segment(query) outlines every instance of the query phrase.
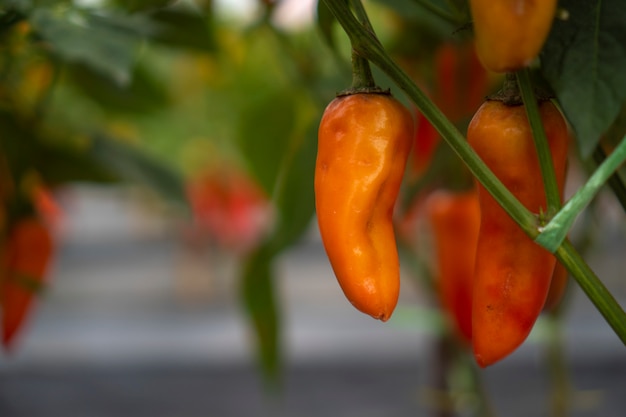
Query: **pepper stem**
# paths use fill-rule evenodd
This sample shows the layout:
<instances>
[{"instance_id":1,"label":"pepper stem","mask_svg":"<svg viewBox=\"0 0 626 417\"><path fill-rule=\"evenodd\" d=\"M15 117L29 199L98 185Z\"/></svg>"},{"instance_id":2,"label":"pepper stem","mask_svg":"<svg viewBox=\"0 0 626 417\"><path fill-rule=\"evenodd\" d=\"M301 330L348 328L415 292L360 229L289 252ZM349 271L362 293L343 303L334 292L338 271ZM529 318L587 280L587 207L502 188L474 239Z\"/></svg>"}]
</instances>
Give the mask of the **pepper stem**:
<instances>
[{"instance_id":1,"label":"pepper stem","mask_svg":"<svg viewBox=\"0 0 626 417\"><path fill-rule=\"evenodd\" d=\"M532 130L532 134L539 159L540 167L545 189L547 205L547 214L549 219L555 215L561 207L561 193L557 181L548 140L543 125L538 105L538 100L533 89L528 69L523 69L517 72L516 76L528 119Z\"/></svg>"},{"instance_id":2,"label":"pepper stem","mask_svg":"<svg viewBox=\"0 0 626 417\"><path fill-rule=\"evenodd\" d=\"M369 61L358 53L354 47L354 40L351 38L352 48L352 84L350 88L339 93L338 96L360 93L385 94L389 94L389 90L384 90L377 86L370 67ZM376 36L366 11L363 6L360 0L349 0L358 20L366 31L368 31L375 38Z\"/></svg>"}]
</instances>

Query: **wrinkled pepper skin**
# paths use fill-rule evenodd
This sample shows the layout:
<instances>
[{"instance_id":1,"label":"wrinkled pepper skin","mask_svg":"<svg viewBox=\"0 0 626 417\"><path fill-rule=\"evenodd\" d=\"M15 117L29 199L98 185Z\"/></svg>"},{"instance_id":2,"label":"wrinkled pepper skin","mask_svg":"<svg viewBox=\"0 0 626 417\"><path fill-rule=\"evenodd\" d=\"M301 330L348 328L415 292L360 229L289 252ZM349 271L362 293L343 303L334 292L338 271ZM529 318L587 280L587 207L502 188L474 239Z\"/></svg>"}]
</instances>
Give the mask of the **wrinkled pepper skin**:
<instances>
[{"instance_id":1,"label":"wrinkled pepper skin","mask_svg":"<svg viewBox=\"0 0 626 417\"><path fill-rule=\"evenodd\" d=\"M392 217L413 139L413 120L409 111L391 95L366 93L341 96L333 100L325 110L318 130L318 150L315 173L315 198L318 224L322 240L332 268L346 297L359 311L386 322L394 310L399 296L400 278L399 261Z\"/></svg>"},{"instance_id":2,"label":"wrinkled pepper skin","mask_svg":"<svg viewBox=\"0 0 626 417\"><path fill-rule=\"evenodd\" d=\"M2 276L2 290L1 294L2 308L2 342L5 348L9 349L31 310L33 299L44 280L53 249L53 242L46 226L35 218L27 218L19 221L11 229L5 243Z\"/></svg>"},{"instance_id":3,"label":"wrinkled pepper skin","mask_svg":"<svg viewBox=\"0 0 626 417\"><path fill-rule=\"evenodd\" d=\"M556 12L557 0L470 0L470 7L473 23L477 53L481 62L485 68L496 73L511 72L529 65L534 58L539 54L550 31Z\"/></svg>"},{"instance_id":4,"label":"wrinkled pepper skin","mask_svg":"<svg viewBox=\"0 0 626 417\"><path fill-rule=\"evenodd\" d=\"M442 190L437 191L430 195L425 204L426 215L431 227L435 254L435 265L434 282L436 291L444 313L448 317L457 336L462 342L469 344L472 339L472 303L475 259L480 223L480 210L477 191L473 189L462 192L454 192Z\"/></svg>"},{"instance_id":5,"label":"wrinkled pepper skin","mask_svg":"<svg viewBox=\"0 0 626 417\"><path fill-rule=\"evenodd\" d=\"M535 244L509 216L490 194L479 184L479 197L481 212L481 225L478 240L472 314L473 326L473 350L477 363L482 367L495 363L510 354L525 340L542 310L549 290L556 261L552 254ZM479 109L470 123L467 136L469 143L486 164L525 207L537 214L546 209L546 200L539 163L524 106L508 106L498 101L487 101ZM539 106L540 114L548 140L558 184L562 191L565 179L568 139L568 129L560 112L550 101L544 101Z\"/></svg>"}]
</instances>

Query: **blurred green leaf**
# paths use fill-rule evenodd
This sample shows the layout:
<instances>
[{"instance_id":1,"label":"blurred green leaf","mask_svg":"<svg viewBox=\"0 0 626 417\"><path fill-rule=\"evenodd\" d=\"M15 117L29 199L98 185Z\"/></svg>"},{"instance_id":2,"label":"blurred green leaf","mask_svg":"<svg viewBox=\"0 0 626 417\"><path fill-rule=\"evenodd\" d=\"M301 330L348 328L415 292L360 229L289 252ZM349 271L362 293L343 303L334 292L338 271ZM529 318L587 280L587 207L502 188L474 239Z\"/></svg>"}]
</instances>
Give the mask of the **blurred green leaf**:
<instances>
[{"instance_id":1,"label":"blurred green leaf","mask_svg":"<svg viewBox=\"0 0 626 417\"><path fill-rule=\"evenodd\" d=\"M113 15L97 15L88 11L71 8L37 8L32 13L29 20L37 34L45 40L51 51L61 59L71 62L78 62L89 66L120 84L125 84L129 82L137 51L144 36L148 34L154 30L149 21L142 16L128 17Z\"/></svg>"},{"instance_id":2,"label":"blurred green leaf","mask_svg":"<svg viewBox=\"0 0 626 417\"><path fill-rule=\"evenodd\" d=\"M237 137L237 143L252 173L268 195L272 195L286 153L295 128L295 110L296 104L293 91L278 91L274 90L261 94L250 93L249 99L240 111L240 119Z\"/></svg>"},{"instance_id":3,"label":"blurred green leaf","mask_svg":"<svg viewBox=\"0 0 626 417\"><path fill-rule=\"evenodd\" d=\"M163 163L134 147L125 144L119 141L101 134L95 134L92 139L90 153L100 164L123 180L136 183L152 189L168 200L188 209L188 202L182 177Z\"/></svg>"},{"instance_id":4,"label":"blurred green leaf","mask_svg":"<svg viewBox=\"0 0 626 417\"><path fill-rule=\"evenodd\" d=\"M135 12L151 10L162 8L174 2L176 0L115 0L114 3L118 6L130 12Z\"/></svg>"},{"instance_id":5,"label":"blurred green leaf","mask_svg":"<svg viewBox=\"0 0 626 417\"><path fill-rule=\"evenodd\" d=\"M543 74L554 90L565 115L573 127L581 153L585 157L589 156L604 133L614 121L626 100L626 45L626 8L621 0L563 0L560 5L569 14L566 20L557 19L541 54L541 66Z\"/></svg>"},{"instance_id":6,"label":"blurred green leaf","mask_svg":"<svg viewBox=\"0 0 626 417\"><path fill-rule=\"evenodd\" d=\"M317 9L317 24L318 28L322 35L322 37L329 47L334 51L336 51L337 46L334 34L334 28L336 20L334 16L328 8L323 0L318 0Z\"/></svg>"},{"instance_id":7,"label":"blurred green leaf","mask_svg":"<svg viewBox=\"0 0 626 417\"><path fill-rule=\"evenodd\" d=\"M449 38L453 35L457 35L457 31L467 25L471 19L467 0L377 0L377 3L381 4L393 10L400 16L405 19L419 23L427 27L429 31L434 31L445 38Z\"/></svg>"},{"instance_id":8,"label":"blurred green leaf","mask_svg":"<svg viewBox=\"0 0 626 417\"><path fill-rule=\"evenodd\" d=\"M130 84L121 85L104 76L90 67L83 64L68 65L68 80L84 94L100 106L111 112L124 114L131 113L144 113L160 109L169 104L169 98L163 85L148 70L145 65L137 64L132 72Z\"/></svg>"},{"instance_id":9,"label":"blurred green leaf","mask_svg":"<svg viewBox=\"0 0 626 417\"><path fill-rule=\"evenodd\" d=\"M106 183L111 183L118 182L119 178L112 172L104 167L89 153L89 149L78 146L41 144L37 149L36 154L36 168L39 173L46 184L53 187L75 182Z\"/></svg>"},{"instance_id":10,"label":"blurred green leaf","mask_svg":"<svg viewBox=\"0 0 626 417\"><path fill-rule=\"evenodd\" d=\"M5 0L1 6L2 12L8 11L14 11L16 10L22 13L26 12L32 8L32 0Z\"/></svg>"},{"instance_id":11,"label":"blurred green leaf","mask_svg":"<svg viewBox=\"0 0 626 417\"><path fill-rule=\"evenodd\" d=\"M314 189L314 177L317 142L317 125L311 127L307 135L298 144L290 158L285 161L284 169L281 174L282 181L279 186L274 200L279 214L278 223L271 239L271 249L276 253L293 244L306 230L313 216L315 210Z\"/></svg>"},{"instance_id":12,"label":"blurred green leaf","mask_svg":"<svg viewBox=\"0 0 626 417\"><path fill-rule=\"evenodd\" d=\"M6 158L10 172L14 178L18 178L22 176L24 172L30 170L34 165L34 151L36 148L36 133L29 128L31 127L9 110L0 109L0 131L3 133L0 137L0 148L4 158Z\"/></svg>"},{"instance_id":13,"label":"blurred green leaf","mask_svg":"<svg viewBox=\"0 0 626 417\"><path fill-rule=\"evenodd\" d=\"M212 22L210 18L194 11L168 8L169 9L162 9L150 14L151 19L156 24L156 29L150 38L153 42L157 42L172 47L191 49L202 51L214 51L216 46L212 28Z\"/></svg>"},{"instance_id":14,"label":"blurred green leaf","mask_svg":"<svg viewBox=\"0 0 626 417\"><path fill-rule=\"evenodd\" d=\"M279 339L280 327L274 290L273 272L271 267L272 259L271 255L267 252L266 247L260 247L245 260L242 273L242 299L256 333L258 345L259 362L266 377L273 382L277 382L278 372L280 368L280 346Z\"/></svg>"},{"instance_id":15,"label":"blurred green leaf","mask_svg":"<svg viewBox=\"0 0 626 417\"><path fill-rule=\"evenodd\" d=\"M89 152L88 147L66 141L62 145L53 142L53 138L43 136L47 131L41 131L31 124L24 123L12 113L0 112L0 129L2 133L1 149L9 164L10 171L15 178L21 178L24 174L34 171L38 172L46 184L54 186L70 182L85 181L103 183L113 182L117 179L114 173L103 167Z\"/></svg>"}]
</instances>

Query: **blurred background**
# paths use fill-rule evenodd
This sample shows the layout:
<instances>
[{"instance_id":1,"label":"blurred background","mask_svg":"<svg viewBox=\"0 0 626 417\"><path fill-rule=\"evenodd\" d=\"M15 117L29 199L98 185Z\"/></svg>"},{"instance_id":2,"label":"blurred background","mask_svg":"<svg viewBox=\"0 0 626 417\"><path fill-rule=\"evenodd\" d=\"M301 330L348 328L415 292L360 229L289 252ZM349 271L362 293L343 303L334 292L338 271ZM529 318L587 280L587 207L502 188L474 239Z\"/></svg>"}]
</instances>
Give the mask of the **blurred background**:
<instances>
[{"instance_id":1,"label":"blurred background","mask_svg":"<svg viewBox=\"0 0 626 417\"><path fill-rule=\"evenodd\" d=\"M429 285L429 249L419 217L419 193L467 181L467 173L418 111L416 139L398 215L403 270L401 300L390 322L380 323L355 310L341 292L325 255L315 223L312 185L317 125L325 105L350 83L349 44L337 25L325 27L315 0L202 0L52 1L42 2L7 1L0 3L0 122L4 154L0 167L12 180L2 191L9 217L35 212L44 221L54 242L43 291L9 349L0 356L0 417L137 416L425 416L480 415L481 404L490 403L493 416L621 416L626 406L626 356L623 345L573 280L569 285L559 315L541 317L526 344L507 359L485 370L476 369L463 347L450 343L450 331ZM455 30L469 17L460 9L446 20L411 0L366 2L377 33L392 55L462 130L485 96L499 87L501 79L485 72L476 61L468 34ZM607 188L578 220L570 237L621 305L626 303L625 259L626 227L623 208ZM568 196L586 180L589 166L572 150ZM382 73L375 71L376 80L413 108Z\"/></svg>"}]
</instances>

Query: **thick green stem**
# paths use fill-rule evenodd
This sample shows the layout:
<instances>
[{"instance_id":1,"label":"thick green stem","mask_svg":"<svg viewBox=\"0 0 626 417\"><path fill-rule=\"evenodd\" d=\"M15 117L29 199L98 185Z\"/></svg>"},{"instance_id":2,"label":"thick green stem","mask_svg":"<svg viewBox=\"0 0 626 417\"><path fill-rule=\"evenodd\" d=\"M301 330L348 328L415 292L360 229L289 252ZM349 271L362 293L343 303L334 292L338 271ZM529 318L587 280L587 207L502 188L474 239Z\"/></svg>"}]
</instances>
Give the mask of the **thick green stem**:
<instances>
[{"instance_id":1,"label":"thick green stem","mask_svg":"<svg viewBox=\"0 0 626 417\"><path fill-rule=\"evenodd\" d=\"M547 137L543 125L536 97L534 93L528 69L523 69L517 72L517 76L518 84L532 131L533 137L539 160L546 195L547 205L547 218L549 219L559 211L561 204L561 195L556 178L555 172Z\"/></svg>"},{"instance_id":2,"label":"thick green stem","mask_svg":"<svg viewBox=\"0 0 626 417\"><path fill-rule=\"evenodd\" d=\"M566 240L555 253L556 257L565 265L582 289L624 344L626 344L626 314L609 291L573 247L570 242Z\"/></svg>"},{"instance_id":3,"label":"thick green stem","mask_svg":"<svg viewBox=\"0 0 626 417\"><path fill-rule=\"evenodd\" d=\"M555 252L559 246L565 239L569 230L577 217L596 195L609 178L615 171L626 159L626 136L618 146L611 154L596 170L587 181L567 202L564 206L543 229L541 234L534 240L539 244L551 252Z\"/></svg>"},{"instance_id":4,"label":"thick green stem","mask_svg":"<svg viewBox=\"0 0 626 417\"><path fill-rule=\"evenodd\" d=\"M614 172L608 179L608 184L612 190L615 196L620 203L624 211L626 211L626 186L623 181L618 172ZM598 166L602 165L607 158L607 155L601 143L599 143L594 150L593 155L593 159Z\"/></svg>"},{"instance_id":5,"label":"thick green stem","mask_svg":"<svg viewBox=\"0 0 626 417\"><path fill-rule=\"evenodd\" d=\"M353 70L352 84L350 92L369 91L376 88L376 86L369 63L366 59L360 57L354 50L352 53L352 72Z\"/></svg>"},{"instance_id":6,"label":"thick green stem","mask_svg":"<svg viewBox=\"0 0 626 417\"><path fill-rule=\"evenodd\" d=\"M360 56L354 49L352 52L352 68L353 70L352 91L368 91L376 88L375 80L374 80L368 60ZM362 4L359 0L351 0L351 3L362 25L369 31L373 33L373 29L366 12Z\"/></svg>"}]
</instances>

